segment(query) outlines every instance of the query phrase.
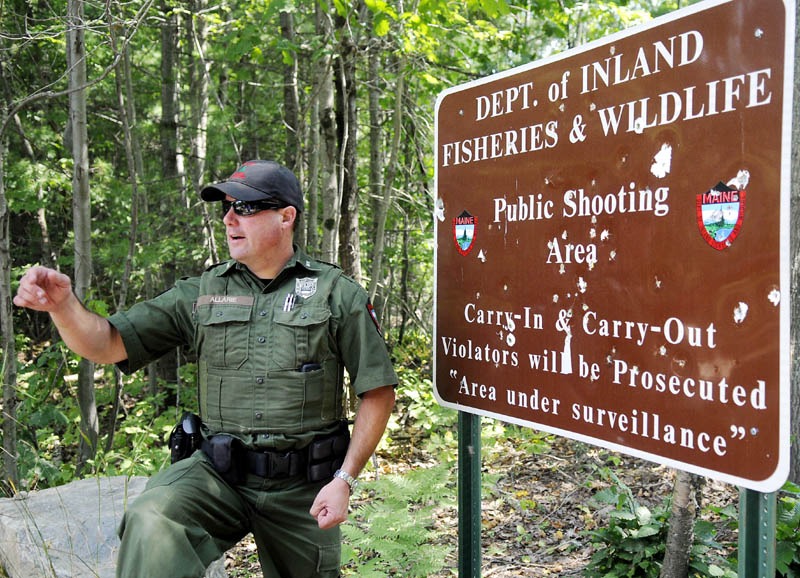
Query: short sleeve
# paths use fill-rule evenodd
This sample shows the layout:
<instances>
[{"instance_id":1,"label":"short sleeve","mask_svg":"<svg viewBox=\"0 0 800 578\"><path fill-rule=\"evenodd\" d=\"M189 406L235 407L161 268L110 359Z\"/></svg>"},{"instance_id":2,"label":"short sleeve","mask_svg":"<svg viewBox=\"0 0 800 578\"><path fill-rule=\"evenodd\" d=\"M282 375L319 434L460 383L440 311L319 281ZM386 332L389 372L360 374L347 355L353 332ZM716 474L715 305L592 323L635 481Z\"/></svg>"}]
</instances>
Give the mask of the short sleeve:
<instances>
[{"instance_id":1,"label":"short sleeve","mask_svg":"<svg viewBox=\"0 0 800 578\"><path fill-rule=\"evenodd\" d=\"M172 348L193 344L194 328L192 320L192 312L199 293L199 278L178 281L175 286L156 297L136 304L127 311L115 313L107 319L119 332L129 357L117 364L122 372L131 373L159 358Z\"/></svg>"},{"instance_id":2,"label":"short sleeve","mask_svg":"<svg viewBox=\"0 0 800 578\"><path fill-rule=\"evenodd\" d=\"M342 276L338 281L331 296L331 307L337 323L335 337L342 361L351 379L351 385L358 396L370 390L385 386L395 386L398 382L384 340L365 290L352 279Z\"/></svg>"}]
</instances>

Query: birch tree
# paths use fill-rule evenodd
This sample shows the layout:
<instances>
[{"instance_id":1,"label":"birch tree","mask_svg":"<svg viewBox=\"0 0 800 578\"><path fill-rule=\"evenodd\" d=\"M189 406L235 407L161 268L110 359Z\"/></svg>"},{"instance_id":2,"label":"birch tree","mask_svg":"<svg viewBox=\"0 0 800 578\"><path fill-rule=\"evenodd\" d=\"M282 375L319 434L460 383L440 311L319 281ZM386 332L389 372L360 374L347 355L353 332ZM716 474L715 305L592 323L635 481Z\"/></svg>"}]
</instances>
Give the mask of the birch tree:
<instances>
[{"instance_id":1,"label":"birch tree","mask_svg":"<svg viewBox=\"0 0 800 578\"><path fill-rule=\"evenodd\" d=\"M358 282L361 282L361 256L359 232L359 194L357 168L358 109L357 102L356 71L358 56L357 32L360 26L358 9L363 7L361 2L356 2L356 9L345 17L337 17L337 28L339 36L339 46L338 63L335 73L337 88L337 122L339 133L341 200L339 230L339 264L345 272Z\"/></svg>"},{"instance_id":2,"label":"birch tree","mask_svg":"<svg viewBox=\"0 0 800 578\"><path fill-rule=\"evenodd\" d=\"M298 52L296 48L296 41L294 17L293 13L289 11L282 11L279 15L281 34L284 44L283 87L284 121L286 133L284 156L285 165L293 171L301 184L304 180L302 147L301 143L303 132L302 126L303 124L298 91ZM298 236L297 242L301 245L305 245L304 232L304 227L298 226L296 235ZM303 219L304 215L299 213L298 218Z\"/></svg>"},{"instance_id":3,"label":"birch tree","mask_svg":"<svg viewBox=\"0 0 800 578\"><path fill-rule=\"evenodd\" d=\"M17 466L17 422L16 407L18 402L16 390L17 384L16 353L12 312L10 275L11 265L9 246L9 230L10 216L6 198L4 177L5 173L4 165L6 154L6 139L4 131L0 136L0 337L2 341L2 356L0 360L0 374L3 378L3 412L2 416L3 446L3 479L9 480L15 487L19 487L19 474ZM0 126L4 123L8 111L6 106L0 106Z\"/></svg>"},{"instance_id":4,"label":"birch tree","mask_svg":"<svg viewBox=\"0 0 800 578\"><path fill-rule=\"evenodd\" d=\"M192 110L191 119L191 182L194 193L198 193L204 183L206 168L206 156L208 148L208 113L209 107L208 62L205 57L207 46L207 29L205 12L207 0L190 0L190 13L186 16L188 43L192 48L190 66L190 78ZM213 222L210 217L206 203L199 203L204 221L210 260L215 263L219 259L214 232Z\"/></svg>"},{"instance_id":5,"label":"birch tree","mask_svg":"<svg viewBox=\"0 0 800 578\"><path fill-rule=\"evenodd\" d=\"M161 154L161 177L170 188L174 187L177 181L183 195L185 195L184 189L179 180L183 173L183 159L178 150L178 97L179 93L177 67L178 18L175 12L166 0L162 0L160 5L164 16L164 21L161 27L161 116L159 127Z\"/></svg>"},{"instance_id":6,"label":"birch tree","mask_svg":"<svg viewBox=\"0 0 800 578\"><path fill-rule=\"evenodd\" d=\"M791 182L791 198L790 221L793 225L790 234L791 271L791 286L790 290L791 302L791 353L790 357L792 365L790 372L791 386L791 466L790 479L796 484L800 485L800 334L800 263L800 193L800 64L800 29L795 28L795 66L793 100L792 153Z\"/></svg>"},{"instance_id":7,"label":"birch tree","mask_svg":"<svg viewBox=\"0 0 800 578\"><path fill-rule=\"evenodd\" d=\"M697 502L698 487L702 485L702 478L681 470L675 470L675 478L673 487L672 504L665 555L659 578L685 578L688 574L690 553L694 540L694 525L699 506Z\"/></svg>"},{"instance_id":8,"label":"birch tree","mask_svg":"<svg viewBox=\"0 0 800 578\"><path fill-rule=\"evenodd\" d=\"M315 74L319 103L320 142L319 163L320 187L322 199L322 241L321 254L323 261L334 262L338 253L338 238L341 198L338 176L337 143L338 130L335 111L333 68L334 59L329 49L323 49L316 66ZM315 13L317 34L323 38L323 46L329 45L333 30L331 15L323 10L320 4L316 4Z\"/></svg>"},{"instance_id":9,"label":"birch tree","mask_svg":"<svg viewBox=\"0 0 800 578\"><path fill-rule=\"evenodd\" d=\"M86 300L91 282L92 266L91 237L91 206L89 180L88 140L86 106L86 90L87 78L84 11L83 0L68 0L67 33L67 42L70 96L69 101L69 118L72 129L73 185L74 272L74 283L75 293L82 302ZM81 359L79 366L78 397L82 419L79 469L95 455L99 428L94 388L94 364L86 359Z\"/></svg>"},{"instance_id":10,"label":"birch tree","mask_svg":"<svg viewBox=\"0 0 800 578\"><path fill-rule=\"evenodd\" d=\"M138 139L135 133L136 118L127 46L122 55L123 66L117 68L115 72L115 85L119 120L123 129L123 141L131 190L130 205L130 226L128 236L128 247L121 278L117 306L118 311L124 310L126 304L137 241L139 217L139 175L143 174L143 164ZM105 450L110 451L112 447L117 416L121 400L123 383L120 368L114 367L114 395L111 424L106 442ZM116 54L119 50L116 29L125 29L115 22L109 9L107 16L112 52ZM154 389L155 366L150 366L151 393Z\"/></svg>"},{"instance_id":11,"label":"birch tree","mask_svg":"<svg viewBox=\"0 0 800 578\"><path fill-rule=\"evenodd\" d=\"M189 208L190 204L187 195L184 162L184 156L178 147L180 137L179 124L179 69L178 54L179 20L175 10L166 0L162 0L160 5L164 20L161 29L161 118L159 124L161 163L161 180L166 194L162 196L159 208L159 214L168 214L175 203L171 202L180 198L182 207ZM167 354L148 366L148 376L159 376L168 383L177 383L178 349L173 353ZM170 286L176 280L175 262L167 262L162 265L160 278L163 287ZM148 267L144 274L145 294L149 299L155 295L153 274ZM142 243L147 247L153 242L150 231L146 228L142 232ZM141 197L143 215L147 216L150 212L148 194ZM151 381L151 393L156 388Z\"/></svg>"},{"instance_id":12,"label":"birch tree","mask_svg":"<svg viewBox=\"0 0 800 578\"><path fill-rule=\"evenodd\" d=\"M307 250L314 256L319 256L319 238L318 231L319 209L320 159L320 104L318 86L313 86L310 105L308 163L308 183L306 188L307 210L306 216L303 222L305 227L305 233L303 237Z\"/></svg>"},{"instance_id":13,"label":"birch tree","mask_svg":"<svg viewBox=\"0 0 800 578\"><path fill-rule=\"evenodd\" d=\"M397 77L395 91L395 104L393 114L393 137L391 143L390 156L380 197L374 213L375 227L374 247L369 291L370 299L376 304L375 296L378 290L379 282L382 278L382 270L387 217L391 206L392 192L399 155L402 127L403 105L405 94L405 57L401 57L398 63ZM376 312L378 319L382 320L383 308L383 300L377 303Z\"/></svg>"}]
</instances>

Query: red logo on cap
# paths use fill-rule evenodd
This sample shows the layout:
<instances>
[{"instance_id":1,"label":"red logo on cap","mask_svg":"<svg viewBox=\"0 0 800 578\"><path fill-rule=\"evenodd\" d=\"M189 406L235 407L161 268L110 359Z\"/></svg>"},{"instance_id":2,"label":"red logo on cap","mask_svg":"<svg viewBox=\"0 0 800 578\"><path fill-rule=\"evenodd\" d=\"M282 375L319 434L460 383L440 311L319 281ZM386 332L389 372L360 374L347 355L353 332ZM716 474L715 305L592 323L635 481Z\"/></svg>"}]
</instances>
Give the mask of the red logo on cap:
<instances>
[{"instance_id":1,"label":"red logo on cap","mask_svg":"<svg viewBox=\"0 0 800 578\"><path fill-rule=\"evenodd\" d=\"M230 179L239 178L237 179L242 179L246 178L245 172L247 168L256 163L245 163L231 175Z\"/></svg>"}]
</instances>

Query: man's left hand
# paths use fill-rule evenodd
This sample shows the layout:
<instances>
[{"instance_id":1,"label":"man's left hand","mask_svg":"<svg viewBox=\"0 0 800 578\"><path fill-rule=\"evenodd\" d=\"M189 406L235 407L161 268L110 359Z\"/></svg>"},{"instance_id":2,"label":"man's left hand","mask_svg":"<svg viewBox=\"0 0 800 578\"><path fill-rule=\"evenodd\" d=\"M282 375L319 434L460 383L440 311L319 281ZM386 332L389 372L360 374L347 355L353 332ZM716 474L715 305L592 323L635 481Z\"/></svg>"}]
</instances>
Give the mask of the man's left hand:
<instances>
[{"instance_id":1,"label":"man's left hand","mask_svg":"<svg viewBox=\"0 0 800 578\"><path fill-rule=\"evenodd\" d=\"M327 529L332 528L346 520L348 512L350 495L350 487L343 479L335 478L323 487L317 495L315 500L310 510L310 514L317 519L320 529Z\"/></svg>"}]
</instances>

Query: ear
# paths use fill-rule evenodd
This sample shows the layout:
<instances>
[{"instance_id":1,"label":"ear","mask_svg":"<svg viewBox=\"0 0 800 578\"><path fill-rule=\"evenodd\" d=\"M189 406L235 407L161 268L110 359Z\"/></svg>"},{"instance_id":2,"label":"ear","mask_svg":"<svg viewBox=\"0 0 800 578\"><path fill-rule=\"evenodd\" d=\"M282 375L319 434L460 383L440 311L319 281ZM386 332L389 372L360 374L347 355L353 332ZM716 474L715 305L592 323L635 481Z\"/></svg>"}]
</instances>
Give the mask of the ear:
<instances>
[{"instance_id":1,"label":"ear","mask_svg":"<svg viewBox=\"0 0 800 578\"><path fill-rule=\"evenodd\" d=\"M281 210L282 218L282 224L288 226L291 230L297 217L297 209L292 206L288 206Z\"/></svg>"}]
</instances>

